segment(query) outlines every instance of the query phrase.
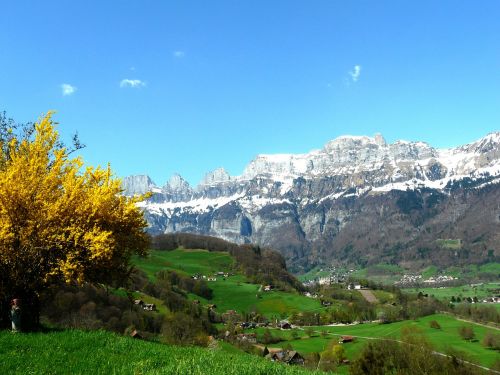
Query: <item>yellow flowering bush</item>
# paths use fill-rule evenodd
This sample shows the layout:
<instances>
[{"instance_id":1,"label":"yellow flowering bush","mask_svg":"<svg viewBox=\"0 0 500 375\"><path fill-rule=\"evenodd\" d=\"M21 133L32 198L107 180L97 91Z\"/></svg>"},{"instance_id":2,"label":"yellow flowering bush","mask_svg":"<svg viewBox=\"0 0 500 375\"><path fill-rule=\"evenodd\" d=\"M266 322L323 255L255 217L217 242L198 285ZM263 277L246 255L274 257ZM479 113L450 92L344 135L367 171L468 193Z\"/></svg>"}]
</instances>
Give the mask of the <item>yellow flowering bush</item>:
<instances>
[{"instance_id":1,"label":"yellow flowering bush","mask_svg":"<svg viewBox=\"0 0 500 375\"><path fill-rule=\"evenodd\" d=\"M121 181L114 177L109 167L105 168L84 167L82 159L78 157L71 158L66 148L61 145L50 112L35 125L34 135L25 139L12 138L7 145L0 145L2 151L0 167L0 299L28 296L41 291L46 285L55 281L76 282L92 281L109 283L126 276L129 269L129 260L132 253L145 254L148 246L148 237L144 231L146 224L141 211L136 206L137 201L145 197L128 198L121 195Z\"/></svg>"}]
</instances>

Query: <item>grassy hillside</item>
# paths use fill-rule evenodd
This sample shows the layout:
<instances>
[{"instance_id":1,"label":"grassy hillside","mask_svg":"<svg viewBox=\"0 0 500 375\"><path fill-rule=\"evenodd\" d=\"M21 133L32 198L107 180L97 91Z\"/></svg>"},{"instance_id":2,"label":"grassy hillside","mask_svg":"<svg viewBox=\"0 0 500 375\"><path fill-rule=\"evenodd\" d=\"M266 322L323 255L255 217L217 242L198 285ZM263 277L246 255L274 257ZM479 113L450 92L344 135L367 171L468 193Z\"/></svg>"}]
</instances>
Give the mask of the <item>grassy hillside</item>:
<instances>
[{"instance_id":1,"label":"grassy hillside","mask_svg":"<svg viewBox=\"0 0 500 375\"><path fill-rule=\"evenodd\" d=\"M293 348L302 353L319 352L325 349L331 340L336 340L342 335L349 335L358 337L353 343L344 344L348 358L355 359L367 340L379 338L397 339L401 338L401 330L405 327L417 327L428 339L437 351L446 352L451 349L465 353L472 362L486 366L492 366L499 355L498 351L484 347L481 342L487 331L498 332L492 328L487 328L477 324L466 323L448 315L436 314L413 321L405 321L388 324L371 323L348 326L327 326L313 327L314 331L313 337L309 337L303 329L295 333L300 337L294 340L291 331L274 331L273 334L288 340L274 345L280 347L289 343ZM459 337L458 328L465 325L473 327L477 340L467 341ZM428 323L435 319L442 329L431 329ZM320 332L328 333L321 336ZM258 331L262 333L263 329Z\"/></svg>"},{"instance_id":2,"label":"grassy hillside","mask_svg":"<svg viewBox=\"0 0 500 375\"><path fill-rule=\"evenodd\" d=\"M14 334L0 331L0 374L113 374L182 374L191 375L268 374L281 374L288 375L311 374L311 372L298 368L273 363L261 358L237 352L228 353L220 349L211 350L197 347L182 347L170 346L123 337L102 331L89 332L75 331L66 331L30 334Z\"/></svg>"},{"instance_id":3,"label":"grassy hillside","mask_svg":"<svg viewBox=\"0 0 500 375\"><path fill-rule=\"evenodd\" d=\"M330 275L330 271L328 269L317 266L305 273L298 276L298 279L303 282L308 280L312 280L316 278L326 277Z\"/></svg>"},{"instance_id":4,"label":"grassy hillside","mask_svg":"<svg viewBox=\"0 0 500 375\"><path fill-rule=\"evenodd\" d=\"M137 267L147 273L150 278L154 279L154 275L159 271L164 269L173 270L189 275L200 274L213 274L220 271L224 272L228 272L234 263L233 258L226 252L210 252L206 250L196 250L176 249L178 250L164 251L152 250L148 258L134 257L133 261Z\"/></svg>"},{"instance_id":5,"label":"grassy hillside","mask_svg":"<svg viewBox=\"0 0 500 375\"><path fill-rule=\"evenodd\" d=\"M233 275L225 278L216 275L216 281L211 281L207 284L213 291L213 298L209 301L197 296L191 297L199 300L205 304L216 304L218 312L224 312L228 310L235 310L241 313L255 310L269 317L276 317L302 311L318 311L322 309L320 302L296 293L277 291L264 292L260 290L260 285L249 283L245 277L237 272ZM163 269L172 270L189 275L200 274L207 276L212 276L217 272L233 272L233 260L228 253L218 252L211 252L204 250L192 250L179 249L170 251L163 251L153 250L147 258L134 258L136 266L146 272L150 278L154 278L154 274Z\"/></svg>"}]
</instances>

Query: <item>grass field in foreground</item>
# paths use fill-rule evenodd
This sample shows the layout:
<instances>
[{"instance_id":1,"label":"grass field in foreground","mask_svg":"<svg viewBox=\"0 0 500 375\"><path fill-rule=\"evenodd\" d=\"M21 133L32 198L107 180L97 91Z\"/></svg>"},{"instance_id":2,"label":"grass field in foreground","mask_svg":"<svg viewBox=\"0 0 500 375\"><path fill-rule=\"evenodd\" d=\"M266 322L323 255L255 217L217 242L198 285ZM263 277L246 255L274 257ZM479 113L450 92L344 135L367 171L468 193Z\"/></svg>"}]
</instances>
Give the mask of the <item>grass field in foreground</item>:
<instances>
[{"instance_id":1,"label":"grass field in foreground","mask_svg":"<svg viewBox=\"0 0 500 375\"><path fill-rule=\"evenodd\" d=\"M210 301L191 294L190 298L198 299L205 304L217 304L217 312L224 312L228 310L235 310L239 312L248 312L255 310L269 317L287 316L294 312L307 311L319 311L323 308L317 299L312 299L296 293L290 293L279 291L259 292L260 285L248 283L245 276L238 274L224 278L217 276L215 281L206 282L213 291L213 297ZM205 250L190 250L178 249L171 251L152 251L147 258L133 258L136 266L146 272L150 278L154 278L155 273L163 269L168 269L184 273L188 275L200 274L210 276L217 272L233 272L233 259L228 253L220 252L209 252Z\"/></svg>"},{"instance_id":2,"label":"grass field in foreground","mask_svg":"<svg viewBox=\"0 0 500 375\"><path fill-rule=\"evenodd\" d=\"M492 365L499 356L499 352L483 346L481 342L487 331L498 332L492 328L487 328L477 324L466 323L448 315L436 314L413 321L405 321L388 324L371 323L348 326L328 326L312 327L316 332L313 338L307 337L303 331L299 332L300 339L291 340L291 332L279 331L272 331L275 335L289 339L290 341L284 341L274 346L280 347L288 343L295 349L301 353L322 352L331 340L337 340L340 335L360 336L352 343L344 344L349 359L355 359L365 342L371 338L377 338L400 339L402 327L418 327L437 351L446 352L451 349L463 352L472 362L488 367ZM471 342L463 340L458 333L458 328L465 325L473 327L477 339ZM428 323L434 319L440 324L441 329L431 329ZM325 330L330 335L323 337L317 333Z\"/></svg>"},{"instance_id":3,"label":"grass field in foreground","mask_svg":"<svg viewBox=\"0 0 500 375\"><path fill-rule=\"evenodd\" d=\"M229 353L221 349L212 350L196 347L178 347L137 340L102 331L87 332L77 331L67 331L27 334L13 334L4 330L0 335L0 374L139 374L230 375L249 374L274 375L282 374L287 375L312 374L310 372L300 368L276 364L261 358L238 352Z\"/></svg>"}]
</instances>

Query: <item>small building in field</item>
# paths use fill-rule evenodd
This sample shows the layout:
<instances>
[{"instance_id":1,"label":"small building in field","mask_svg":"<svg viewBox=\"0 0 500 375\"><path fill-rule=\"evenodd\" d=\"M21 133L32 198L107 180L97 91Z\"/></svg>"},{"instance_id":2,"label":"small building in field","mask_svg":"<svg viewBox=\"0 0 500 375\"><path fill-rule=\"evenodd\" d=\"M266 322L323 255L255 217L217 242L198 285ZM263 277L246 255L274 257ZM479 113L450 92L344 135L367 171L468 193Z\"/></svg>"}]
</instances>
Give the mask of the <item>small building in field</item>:
<instances>
[{"instance_id":1,"label":"small building in field","mask_svg":"<svg viewBox=\"0 0 500 375\"><path fill-rule=\"evenodd\" d=\"M280 362L292 365L304 365L305 360L297 351L291 350L290 351L286 350L281 350L277 351L270 351L265 357L273 361Z\"/></svg>"},{"instance_id":2,"label":"small building in field","mask_svg":"<svg viewBox=\"0 0 500 375\"><path fill-rule=\"evenodd\" d=\"M241 333L243 334L238 334L235 339L241 342L247 342L252 344L256 344L257 342L257 338L255 333Z\"/></svg>"},{"instance_id":3,"label":"small building in field","mask_svg":"<svg viewBox=\"0 0 500 375\"><path fill-rule=\"evenodd\" d=\"M156 305L154 304L145 304L147 303L143 304L143 309L147 311L156 311L157 309L156 310Z\"/></svg>"},{"instance_id":4,"label":"small building in field","mask_svg":"<svg viewBox=\"0 0 500 375\"><path fill-rule=\"evenodd\" d=\"M296 351L289 351L285 362L291 365L298 365L303 366L305 362L304 358Z\"/></svg>"},{"instance_id":5,"label":"small building in field","mask_svg":"<svg viewBox=\"0 0 500 375\"><path fill-rule=\"evenodd\" d=\"M349 336L348 335L344 336L341 336L339 340L339 343L345 343L352 342L354 341L354 337L353 336Z\"/></svg>"},{"instance_id":6,"label":"small building in field","mask_svg":"<svg viewBox=\"0 0 500 375\"><path fill-rule=\"evenodd\" d=\"M350 283L349 285L348 283L347 289L352 290L358 290L362 289L362 286L360 284L354 283Z\"/></svg>"},{"instance_id":7,"label":"small building in field","mask_svg":"<svg viewBox=\"0 0 500 375\"><path fill-rule=\"evenodd\" d=\"M290 329L292 328L290 323L287 321L280 321L278 325L280 327L278 328L285 329Z\"/></svg>"}]
</instances>

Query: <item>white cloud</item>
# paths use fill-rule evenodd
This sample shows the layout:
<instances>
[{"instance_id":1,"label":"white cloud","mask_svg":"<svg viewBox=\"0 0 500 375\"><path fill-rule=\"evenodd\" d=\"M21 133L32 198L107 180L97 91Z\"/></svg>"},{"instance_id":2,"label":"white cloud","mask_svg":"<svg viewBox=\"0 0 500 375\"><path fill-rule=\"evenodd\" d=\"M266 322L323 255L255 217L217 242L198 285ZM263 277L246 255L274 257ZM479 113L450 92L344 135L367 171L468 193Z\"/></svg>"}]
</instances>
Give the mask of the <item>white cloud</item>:
<instances>
[{"instance_id":1,"label":"white cloud","mask_svg":"<svg viewBox=\"0 0 500 375\"><path fill-rule=\"evenodd\" d=\"M120 87L123 88L129 87L133 88L137 88L142 87L146 85L146 83L138 79L122 79L120 82Z\"/></svg>"},{"instance_id":2,"label":"white cloud","mask_svg":"<svg viewBox=\"0 0 500 375\"><path fill-rule=\"evenodd\" d=\"M64 96L68 96L74 94L77 89L76 87L66 83L64 83L60 85L62 91L62 95Z\"/></svg>"},{"instance_id":3,"label":"white cloud","mask_svg":"<svg viewBox=\"0 0 500 375\"><path fill-rule=\"evenodd\" d=\"M350 76L352 81L355 82L357 82L360 76L362 67L360 66L362 65L355 65L351 71L349 73Z\"/></svg>"},{"instance_id":4,"label":"white cloud","mask_svg":"<svg viewBox=\"0 0 500 375\"><path fill-rule=\"evenodd\" d=\"M185 52L181 50L178 50L173 52L173 56L176 58L181 58L185 57Z\"/></svg>"}]
</instances>

